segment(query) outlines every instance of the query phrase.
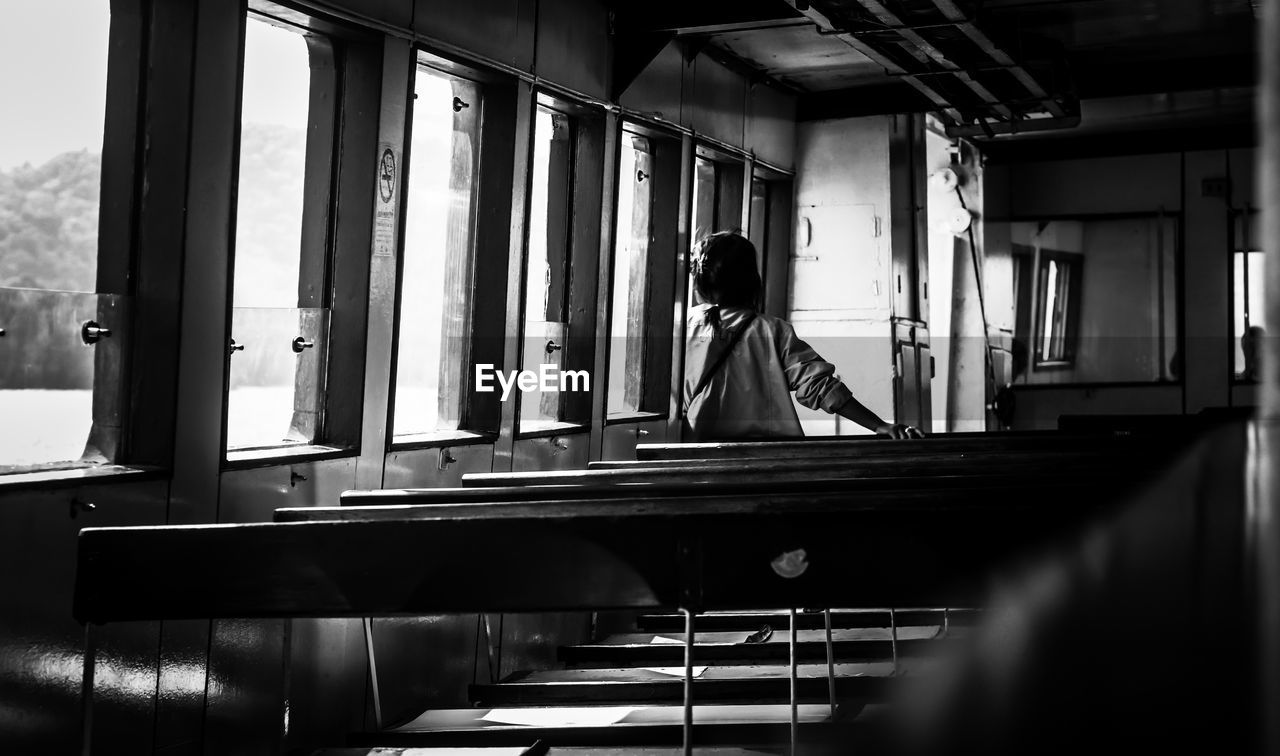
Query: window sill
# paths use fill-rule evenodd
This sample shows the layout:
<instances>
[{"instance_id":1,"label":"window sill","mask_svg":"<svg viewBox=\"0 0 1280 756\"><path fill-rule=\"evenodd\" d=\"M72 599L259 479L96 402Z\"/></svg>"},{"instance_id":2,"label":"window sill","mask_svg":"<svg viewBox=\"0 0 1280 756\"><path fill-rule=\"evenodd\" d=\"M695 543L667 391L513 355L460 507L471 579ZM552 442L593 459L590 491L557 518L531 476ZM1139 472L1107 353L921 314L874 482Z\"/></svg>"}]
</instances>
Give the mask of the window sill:
<instances>
[{"instance_id":1,"label":"window sill","mask_svg":"<svg viewBox=\"0 0 1280 756\"><path fill-rule=\"evenodd\" d=\"M338 447L310 444L301 444L292 446L228 450L223 469L241 469L277 465L294 464L357 456L358 450Z\"/></svg>"},{"instance_id":2,"label":"window sill","mask_svg":"<svg viewBox=\"0 0 1280 756\"><path fill-rule=\"evenodd\" d=\"M159 468L141 467L108 464L10 473L0 475L0 494L12 490L23 490L73 487L88 484L121 483L156 479L165 476L165 471Z\"/></svg>"},{"instance_id":3,"label":"window sill","mask_svg":"<svg viewBox=\"0 0 1280 756\"><path fill-rule=\"evenodd\" d=\"M639 411L641 412L630 412L611 414L605 418L605 426L661 421L667 420L667 415L659 413Z\"/></svg>"},{"instance_id":4,"label":"window sill","mask_svg":"<svg viewBox=\"0 0 1280 756\"><path fill-rule=\"evenodd\" d=\"M590 424L562 422L539 423L536 427L528 430L517 432L515 436L516 440L532 439L575 434L590 431Z\"/></svg>"},{"instance_id":5,"label":"window sill","mask_svg":"<svg viewBox=\"0 0 1280 756\"><path fill-rule=\"evenodd\" d=\"M461 430L454 431L440 431L425 433L410 434L394 437L391 446L391 452L431 448L486 444L495 443L498 434L476 432Z\"/></svg>"}]
</instances>

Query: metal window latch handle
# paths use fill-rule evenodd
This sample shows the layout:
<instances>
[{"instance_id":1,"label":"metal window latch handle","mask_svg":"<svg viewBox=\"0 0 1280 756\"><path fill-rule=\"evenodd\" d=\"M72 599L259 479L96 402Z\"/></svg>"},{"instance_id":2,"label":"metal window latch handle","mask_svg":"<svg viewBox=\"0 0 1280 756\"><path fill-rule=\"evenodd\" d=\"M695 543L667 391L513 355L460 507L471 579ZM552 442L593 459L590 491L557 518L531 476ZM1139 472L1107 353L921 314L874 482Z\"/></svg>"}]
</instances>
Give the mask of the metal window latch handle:
<instances>
[{"instance_id":1,"label":"metal window latch handle","mask_svg":"<svg viewBox=\"0 0 1280 756\"><path fill-rule=\"evenodd\" d=\"M564 347L553 340L548 340L545 349L546 354L550 355L557 351L561 351Z\"/></svg>"},{"instance_id":2,"label":"metal window latch handle","mask_svg":"<svg viewBox=\"0 0 1280 756\"><path fill-rule=\"evenodd\" d=\"M638 169L636 175L637 181L642 182L649 178L650 174Z\"/></svg>"},{"instance_id":3,"label":"metal window latch handle","mask_svg":"<svg viewBox=\"0 0 1280 756\"><path fill-rule=\"evenodd\" d=\"M446 469L452 464L456 463L457 460L450 449L446 447L441 449L438 462L438 470L442 471Z\"/></svg>"},{"instance_id":4,"label":"metal window latch handle","mask_svg":"<svg viewBox=\"0 0 1280 756\"><path fill-rule=\"evenodd\" d=\"M558 437L551 437L549 444L553 451L553 454L557 454L568 449L569 444L565 439Z\"/></svg>"},{"instance_id":5,"label":"metal window latch handle","mask_svg":"<svg viewBox=\"0 0 1280 756\"><path fill-rule=\"evenodd\" d=\"M452 108L455 113L471 106L466 102L459 97L455 96L452 101Z\"/></svg>"},{"instance_id":6,"label":"metal window latch handle","mask_svg":"<svg viewBox=\"0 0 1280 756\"><path fill-rule=\"evenodd\" d=\"M650 435L650 431L642 428L637 428L636 433L637 437L642 437Z\"/></svg>"},{"instance_id":7,"label":"metal window latch handle","mask_svg":"<svg viewBox=\"0 0 1280 756\"><path fill-rule=\"evenodd\" d=\"M103 327L95 321L90 320L83 323L81 331L82 342L87 345L92 345L104 338L112 336L112 329Z\"/></svg>"},{"instance_id":8,"label":"metal window latch handle","mask_svg":"<svg viewBox=\"0 0 1280 756\"><path fill-rule=\"evenodd\" d=\"M294 339L291 343L292 349L295 353L301 353L305 349L314 348L314 341L301 336Z\"/></svg>"},{"instance_id":9,"label":"metal window latch handle","mask_svg":"<svg viewBox=\"0 0 1280 756\"><path fill-rule=\"evenodd\" d=\"M5 328L0 327L0 337L4 337L7 333Z\"/></svg>"},{"instance_id":10,"label":"metal window latch handle","mask_svg":"<svg viewBox=\"0 0 1280 756\"><path fill-rule=\"evenodd\" d=\"M235 339L231 339L229 346L229 353L233 354L238 351L243 351L246 345L242 344L238 344Z\"/></svg>"},{"instance_id":11,"label":"metal window latch handle","mask_svg":"<svg viewBox=\"0 0 1280 756\"><path fill-rule=\"evenodd\" d=\"M96 510L96 504L77 498L72 498L69 504L69 514L72 519L76 518L81 513L88 513Z\"/></svg>"}]
</instances>

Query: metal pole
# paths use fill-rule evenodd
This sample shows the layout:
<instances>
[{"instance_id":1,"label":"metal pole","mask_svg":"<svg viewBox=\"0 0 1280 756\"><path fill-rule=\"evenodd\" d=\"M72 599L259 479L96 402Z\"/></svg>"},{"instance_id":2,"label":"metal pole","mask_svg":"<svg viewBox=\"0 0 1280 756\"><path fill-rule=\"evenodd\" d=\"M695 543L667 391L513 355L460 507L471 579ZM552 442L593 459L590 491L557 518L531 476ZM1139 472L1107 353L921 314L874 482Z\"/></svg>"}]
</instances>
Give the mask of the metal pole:
<instances>
[{"instance_id":1,"label":"metal pole","mask_svg":"<svg viewBox=\"0 0 1280 756\"><path fill-rule=\"evenodd\" d=\"M693 750L693 674L694 616L692 611L687 609L681 609L685 616L684 682L683 699L683 753L687 756L692 756Z\"/></svg>"},{"instance_id":2,"label":"metal pole","mask_svg":"<svg viewBox=\"0 0 1280 756\"><path fill-rule=\"evenodd\" d=\"M371 617L363 617L363 628L366 642L367 656L375 724L375 730L381 731L383 724L377 669L374 645L371 621Z\"/></svg>"},{"instance_id":3,"label":"metal pole","mask_svg":"<svg viewBox=\"0 0 1280 756\"><path fill-rule=\"evenodd\" d=\"M830 716L833 722L836 718L837 708L836 697L835 664L832 630L831 609L824 609L825 639L827 662L828 684L828 691L830 710Z\"/></svg>"},{"instance_id":4,"label":"metal pole","mask_svg":"<svg viewBox=\"0 0 1280 756\"><path fill-rule=\"evenodd\" d=\"M90 756L92 745L93 701L96 648L94 635L92 631L92 624L86 624L84 635L84 651L81 706L82 714L82 756Z\"/></svg>"},{"instance_id":5,"label":"metal pole","mask_svg":"<svg viewBox=\"0 0 1280 756\"><path fill-rule=\"evenodd\" d=\"M898 647L898 637L896 621L896 612L894 608L890 608L889 611L891 627L891 642L893 667L892 672L895 677L898 673L899 658Z\"/></svg>"},{"instance_id":6,"label":"metal pole","mask_svg":"<svg viewBox=\"0 0 1280 756\"><path fill-rule=\"evenodd\" d=\"M797 620L796 611L793 607L789 612L790 627L789 634L789 654L790 666L789 670L790 694L790 753L794 756L798 753L798 702L797 679Z\"/></svg>"}]
</instances>

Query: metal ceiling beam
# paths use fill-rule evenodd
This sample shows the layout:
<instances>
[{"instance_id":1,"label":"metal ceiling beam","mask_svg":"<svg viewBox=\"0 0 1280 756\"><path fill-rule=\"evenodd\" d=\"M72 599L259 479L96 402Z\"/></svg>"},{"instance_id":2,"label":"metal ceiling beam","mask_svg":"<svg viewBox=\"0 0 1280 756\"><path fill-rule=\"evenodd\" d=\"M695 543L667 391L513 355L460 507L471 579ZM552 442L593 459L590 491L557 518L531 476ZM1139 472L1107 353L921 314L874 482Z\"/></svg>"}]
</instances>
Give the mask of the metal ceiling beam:
<instances>
[{"instance_id":1,"label":"metal ceiling beam","mask_svg":"<svg viewBox=\"0 0 1280 756\"><path fill-rule=\"evenodd\" d=\"M968 88L989 105L1002 117L1008 120L1013 120L1013 113L1008 107L1000 103L999 98L969 74L963 71L941 51L922 37L917 30L903 23L901 19L878 0L856 0L862 6L888 27L887 31L895 32L915 46L923 55L948 71L953 72Z\"/></svg>"},{"instance_id":2,"label":"metal ceiling beam","mask_svg":"<svg viewBox=\"0 0 1280 756\"><path fill-rule=\"evenodd\" d=\"M953 0L931 0L949 21L953 22L962 33L1000 65L1009 66L1013 76L1037 98L1046 98L1047 92L1023 67L1015 63L1011 56L994 44L991 39L966 16ZM1051 99L1045 99L1045 107L1054 117L1061 118L1065 115L1065 111L1060 104Z\"/></svg>"},{"instance_id":3,"label":"metal ceiling beam","mask_svg":"<svg viewBox=\"0 0 1280 756\"><path fill-rule=\"evenodd\" d=\"M964 120L956 108L951 106L941 94L917 78L898 64L852 34L836 26L826 15L814 8L804 0L786 0L789 5L809 19L822 31L831 35L885 69L888 73L901 76L905 81L923 95L952 122L960 124Z\"/></svg>"}]
</instances>

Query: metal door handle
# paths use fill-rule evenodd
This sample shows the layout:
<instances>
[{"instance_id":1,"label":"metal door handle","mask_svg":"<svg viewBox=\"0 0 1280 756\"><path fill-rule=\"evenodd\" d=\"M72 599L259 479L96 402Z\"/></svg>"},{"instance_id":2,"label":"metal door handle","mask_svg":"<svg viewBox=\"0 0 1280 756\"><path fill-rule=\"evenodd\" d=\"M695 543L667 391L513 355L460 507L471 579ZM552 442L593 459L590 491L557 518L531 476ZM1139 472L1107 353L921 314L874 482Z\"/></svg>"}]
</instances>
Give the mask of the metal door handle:
<instances>
[{"instance_id":1,"label":"metal door handle","mask_svg":"<svg viewBox=\"0 0 1280 756\"><path fill-rule=\"evenodd\" d=\"M545 349L546 354L550 355L557 351L561 351L564 347L553 340L548 340Z\"/></svg>"},{"instance_id":2,"label":"metal door handle","mask_svg":"<svg viewBox=\"0 0 1280 756\"><path fill-rule=\"evenodd\" d=\"M104 338L110 337L113 331L109 328L103 327L95 321L89 320L82 324L81 336L83 343L87 345L92 345Z\"/></svg>"},{"instance_id":3,"label":"metal door handle","mask_svg":"<svg viewBox=\"0 0 1280 756\"><path fill-rule=\"evenodd\" d=\"M300 353L305 349L314 348L314 341L301 336L298 336L292 342L292 350L296 353Z\"/></svg>"},{"instance_id":4,"label":"metal door handle","mask_svg":"<svg viewBox=\"0 0 1280 756\"><path fill-rule=\"evenodd\" d=\"M229 353L233 354L235 352L239 351L243 351L245 347L243 344L239 344L232 338L229 345Z\"/></svg>"}]
</instances>

